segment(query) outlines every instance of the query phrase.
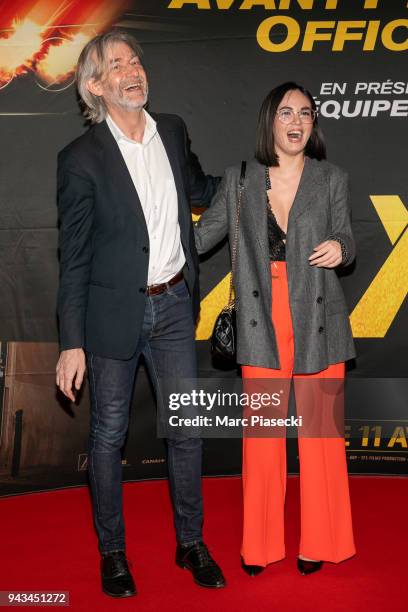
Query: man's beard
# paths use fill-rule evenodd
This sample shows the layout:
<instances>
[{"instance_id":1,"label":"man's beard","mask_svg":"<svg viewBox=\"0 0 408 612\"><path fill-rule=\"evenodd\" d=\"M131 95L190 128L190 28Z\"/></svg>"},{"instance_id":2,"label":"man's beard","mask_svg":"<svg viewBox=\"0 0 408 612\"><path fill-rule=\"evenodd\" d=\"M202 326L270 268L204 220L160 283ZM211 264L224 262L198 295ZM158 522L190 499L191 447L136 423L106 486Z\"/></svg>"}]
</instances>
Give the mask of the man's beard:
<instances>
[{"instance_id":1,"label":"man's beard","mask_svg":"<svg viewBox=\"0 0 408 612\"><path fill-rule=\"evenodd\" d=\"M143 87L144 91L144 95L142 99L133 100L126 98L126 94L109 91L109 93L106 97L106 101L115 106L121 107L122 109L130 111L134 110L138 110L142 108L146 105L148 98L148 85L146 82Z\"/></svg>"}]
</instances>

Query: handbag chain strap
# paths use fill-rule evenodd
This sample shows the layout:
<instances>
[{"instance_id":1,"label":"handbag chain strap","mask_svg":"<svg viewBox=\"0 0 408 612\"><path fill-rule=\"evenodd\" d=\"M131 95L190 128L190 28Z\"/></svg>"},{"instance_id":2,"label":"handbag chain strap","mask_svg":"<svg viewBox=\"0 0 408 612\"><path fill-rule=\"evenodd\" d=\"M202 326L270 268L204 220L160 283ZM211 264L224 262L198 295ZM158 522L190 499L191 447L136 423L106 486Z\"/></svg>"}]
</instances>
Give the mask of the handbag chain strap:
<instances>
[{"instance_id":1,"label":"handbag chain strap","mask_svg":"<svg viewBox=\"0 0 408 612\"><path fill-rule=\"evenodd\" d=\"M242 201L242 195L244 187L244 182L246 170L246 161L242 161L241 166L241 172L239 182L238 191L238 195L237 210L235 227L233 245L232 243L231 262L231 269L230 282L229 293L228 308L231 309L234 307L235 301L232 297L234 284L235 271L236 267L236 259L238 239L240 216Z\"/></svg>"}]
</instances>

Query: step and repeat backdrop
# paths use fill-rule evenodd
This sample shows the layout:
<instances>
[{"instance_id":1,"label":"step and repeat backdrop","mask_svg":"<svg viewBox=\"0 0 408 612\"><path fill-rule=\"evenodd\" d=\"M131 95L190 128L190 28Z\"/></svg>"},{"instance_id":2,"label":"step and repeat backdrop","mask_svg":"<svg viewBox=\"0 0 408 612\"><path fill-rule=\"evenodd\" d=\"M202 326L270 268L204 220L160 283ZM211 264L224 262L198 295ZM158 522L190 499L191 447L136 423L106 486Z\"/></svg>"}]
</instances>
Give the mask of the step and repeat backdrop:
<instances>
[{"instance_id":1,"label":"step and repeat backdrop","mask_svg":"<svg viewBox=\"0 0 408 612\"><path fill-rule=\"evenodd\" d=\"M78 107L73 74L80 50L91 37L117 24L134 34L142 45L150 84L149 110L180 114L188 125L192 143L206 173L221 175L226 167L253 157L257 116L261 101L272 87L287 80L299 81L314 94L319 108L319 120L326 139L329 159L350 173L352 217L358 252L355 264L341 274L358 355L349 368L346 389L346 445L350 473L408 474L408 304L408 217L407 148L408 80L407 76L408 14L407 0L129 0L71 0L3 0L0 13L0 481L2 495L86 483L87 468L88 392L85 386L75 406L64 401L57 393L53 375L58 354L56 295L58 283L57 214L55 198L57 152L86 129ZM156 437L156 403L142 362L136 380L129 434L123 457L124 479L163 478L166 474L165 443ZM215 318L227 298L230 262L226 243L201 260L202 310L196 333L201 378L238 377L237 370L224 371L210 360L209 339ZM204 471L206 475L240 474L240 439L205 440ZM298 471L296 440L288 440L289 472Z\"/></svg>"}]
</instances>

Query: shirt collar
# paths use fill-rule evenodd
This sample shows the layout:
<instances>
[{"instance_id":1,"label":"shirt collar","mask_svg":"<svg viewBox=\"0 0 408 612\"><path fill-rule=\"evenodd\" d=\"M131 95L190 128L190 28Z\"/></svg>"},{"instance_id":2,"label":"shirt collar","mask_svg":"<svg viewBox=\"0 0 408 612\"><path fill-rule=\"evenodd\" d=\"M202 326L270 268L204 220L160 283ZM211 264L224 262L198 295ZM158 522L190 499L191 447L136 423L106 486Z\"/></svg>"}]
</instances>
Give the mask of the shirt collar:
<instances>
[{"instance_id":1,"label":"shirt collar","mask_svg":"<svg viewBox=\"0 0 408 612\"><path fill-rule=\"evenodd\" d=\"M144 113L146 122L145 127L142 143L142 145L146 145L150 142L157 132L157 126L156 122L149 114L144 108L142 113ZM117 142L123 141L128 142L134 144L141 144L139 143L135 143L135 141L127 137L119 127L113 120L109 113L106 118L106 121L114 137Z\"/></svg>"}]
</instances>

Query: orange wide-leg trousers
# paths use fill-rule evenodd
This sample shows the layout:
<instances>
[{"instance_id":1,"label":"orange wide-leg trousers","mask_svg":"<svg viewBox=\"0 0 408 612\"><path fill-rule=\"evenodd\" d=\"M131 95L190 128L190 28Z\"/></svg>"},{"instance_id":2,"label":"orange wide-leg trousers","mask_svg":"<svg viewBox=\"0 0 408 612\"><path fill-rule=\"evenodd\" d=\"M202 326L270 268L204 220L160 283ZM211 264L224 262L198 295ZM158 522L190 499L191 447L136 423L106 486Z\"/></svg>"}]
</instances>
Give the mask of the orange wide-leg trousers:
<instances>
[{"instance_id":1,"label":"orange wide-leg trousers","mask_svg":"<svg viewBox=\"0 0 408 612\"><path fill-rule=\"evenodd\" d=\"M301 530L299 554L307 558L337 563L355 555L352 526L344 437L302 437L298 435L300 474ZM263 566L285 558L284 527L284 508L287 472L286 463L286 437L245 437L243 441L243 536L241 553L245 563ZM314 378L343 379L345 370L344 362L331 365L325 370L312 374L293 374L294 358L294 338L289 303L286 262L271 262L273 296L272 305L272 319L277 339L281 369L274 369L242 365L243 379L270 378L289 380L293 377L296 398L296 379Z\"/></svg>"}]
</instances>

